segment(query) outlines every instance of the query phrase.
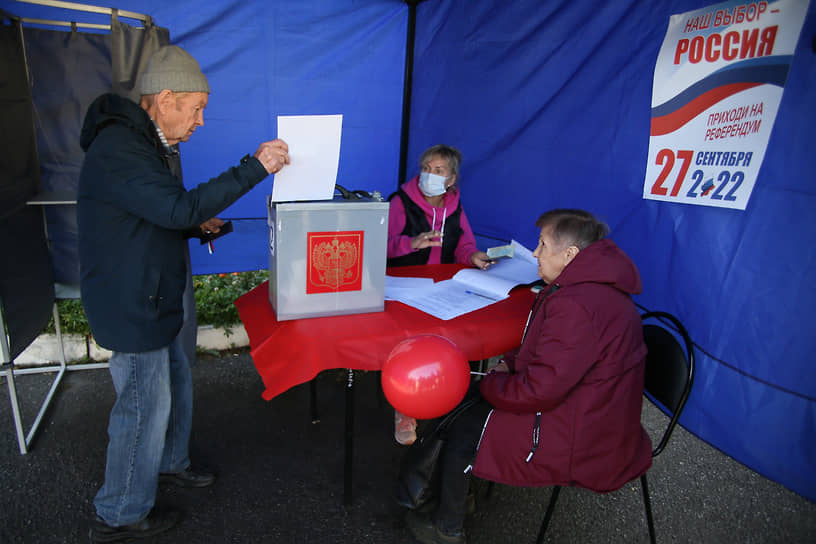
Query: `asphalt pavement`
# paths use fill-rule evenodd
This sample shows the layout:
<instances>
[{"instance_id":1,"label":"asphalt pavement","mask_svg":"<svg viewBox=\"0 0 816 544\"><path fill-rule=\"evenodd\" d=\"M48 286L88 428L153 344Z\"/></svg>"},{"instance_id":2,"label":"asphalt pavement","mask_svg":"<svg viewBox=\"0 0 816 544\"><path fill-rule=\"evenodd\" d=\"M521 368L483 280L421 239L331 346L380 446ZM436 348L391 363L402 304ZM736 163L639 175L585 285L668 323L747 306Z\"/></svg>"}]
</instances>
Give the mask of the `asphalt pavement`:
<instances>
[{"instance_id":1,"label":"asphalt pavement","mask_svg":"<svg viewBox=\"0 0 816 544\"><path fill-rule=\"evenodd\" d=\"M188 490L161 486L157 500L180 507L186 514L179 525L150 543L414 543L402 520L403 511L392 502L393 483L404 448L393 441L393 412L380 393L377 372L355 372L355 421L351 504L344 505L343 480L346 373L342 370L322 372L316 380L318 423L312 423L309 384L298 386L267 402L261 398L263 386L246 349L199 357L194 372L196 410L192 443L196 462L217 468L219 480L210 488ZM88 543L88 522L93 513L92 499L103 480L107 418L115 396L107 369L68 371L28 455L19 454L8 400L0 402L0 543ZM816 504L763 477L680 428L648 474L658 543L816 543ZM548 534L548 543L649 542L640 487L637 480L614 493L602 495L579 489L563 489ZM470 544L534 543L551 489L497 486L484 498L485 482L477 482L478 510L466 523ZM24 375L16 380L26 424L31 424L52 375ZM645 401L644 422L649 431L664 423L664 416ZM0 377L2 391L7 391L4 377Z\"/></svg>"}]
</instances>

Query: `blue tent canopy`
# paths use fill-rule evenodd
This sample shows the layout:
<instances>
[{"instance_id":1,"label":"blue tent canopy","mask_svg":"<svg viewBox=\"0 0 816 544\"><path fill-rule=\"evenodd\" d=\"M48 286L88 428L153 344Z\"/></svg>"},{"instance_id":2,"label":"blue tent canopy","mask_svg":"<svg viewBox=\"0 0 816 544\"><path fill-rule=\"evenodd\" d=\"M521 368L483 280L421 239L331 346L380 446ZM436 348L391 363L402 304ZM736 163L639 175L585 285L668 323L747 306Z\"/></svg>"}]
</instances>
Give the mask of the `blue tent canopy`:
<instances>
[{"instance_id":1,"label":"blue tent canopy","mask_svg":"<svg viewBox=\"0 0 816 544\"><path fill-rule=\"evenodd\" d=\"M811 131L816 117L815 7L809 5L760 174L745 211L647 200L642 195L650 131L652 77L670 16L713 4L705 0L597 1L481 0L477 2L426 0L416 7L416 26L407 145L407 178L416 174L420 151L435 143L453 144L464 152L461 176L463 202L475 231L486 240L515 238L529 247L536 244L535 218L551 207L587 208L610 224L612 237L638 263L645 290L635 301L645 308L672 312L686 324L699 349L697 381L681 422L687 429L741 462L812 500L816 499L816 374L808 368L816 346L807 315L816 302L813 286L816 190L809 164L816 151ZM170 28L171 41L190 51L200 62L213 88L203 127L181 148L185 181L190 187L229 167L264 140L274 138L277 114L344 114L338 183L348 188L391 193L398 185L407 40L413 8L399 0L346 0L175 2L151 0L120 0L117 7L150 14L159 25ZM235 220L235 232L218 244L214 256L195 246L191 248L195 273L264 269L267 265L266 196L273 186L266 181L221 215ZM0 8L24 16L76 20L77 15L57 15L53 9L2 1Z\"/></svg>"}]
</instances>

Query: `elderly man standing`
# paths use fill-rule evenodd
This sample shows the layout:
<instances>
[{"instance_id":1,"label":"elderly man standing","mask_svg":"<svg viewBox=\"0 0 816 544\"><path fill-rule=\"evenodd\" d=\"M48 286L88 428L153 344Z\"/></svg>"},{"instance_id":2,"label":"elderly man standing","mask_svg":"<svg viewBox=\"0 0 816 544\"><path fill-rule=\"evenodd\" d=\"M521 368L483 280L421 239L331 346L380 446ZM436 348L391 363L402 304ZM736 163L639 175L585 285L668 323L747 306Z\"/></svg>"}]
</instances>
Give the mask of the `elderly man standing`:
<instances>
[{"instance_id":1,"label":"elderly man standing","mask_svg":"<svg viewBox=\"0 0 816 544\"><path fill-rule=\"evenodd\" d=\"M117 396L110 415L105 481L94 500L96 515L90 530L91 541L106 542L151 536L171 528L181 516L176 510L153 508L159 480L188 487L205 487L215 482L215 475L191 467L188 448L192 421L192 382L189 361L182 346L183 296L187 276L186 235L218 214L270 174L278 172L289 160L287 144L279 139L262 143L252 157L245 156L238 165L188 191L180 184L175 144L186 141L202 124L210 87L196 60L178 46L163 46L152 55L139 81L140 105L114 94L101 95L88 107L80 142L86 153L79 180L78 202L79 246L82 302L96 342L113 352L108 364Z\"/></svg>"}]
</instances>

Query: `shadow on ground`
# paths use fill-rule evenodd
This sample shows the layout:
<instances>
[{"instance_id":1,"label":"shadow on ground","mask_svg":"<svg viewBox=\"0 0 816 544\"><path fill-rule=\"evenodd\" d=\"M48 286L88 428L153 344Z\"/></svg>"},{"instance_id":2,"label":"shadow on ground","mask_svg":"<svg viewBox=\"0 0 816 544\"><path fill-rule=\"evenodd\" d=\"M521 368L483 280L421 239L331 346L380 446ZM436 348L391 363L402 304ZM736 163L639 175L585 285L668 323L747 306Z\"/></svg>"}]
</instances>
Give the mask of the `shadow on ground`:
<instances>
[{"instance_id":1,"label":"shadow on ground","mask_svg":"<svg viewBox=\"0 0 816 544\"><path fill-rule=\"evenodd\" d=\"M343 506L343 435L346 374L341 370L324 372L317 377L319 424L311 423L309 385L297 386L267 403L261 397L263 386L246 349L213 357L202 354L194 370L196 394L193 446L198 461L217 467L220 479L211 488L191 490L160 487L158 501L182 507L186 514L180 525L151 543L413 543L390 496L403 448L393 442L393 411L379 394L378 373L356 373L356 414L352 504ZM0 403L0 543L86 543L93 497L103 478L107 419L115 395L106 369L68 372L29 454L19 455L8 401ZM658 542L816 543L816 505L744 467L680 428L649 474ZM649 542L638 481L612 494L598 495L579 489L563 490L546 541L557 543L616 542ZM514 488L496 485L489 499L479 500L478 512L466 522L471 544L534 543L550 490ZM50 383L49 375L25 375L16 379L25 421L30 423ZM646 402L643 419L648 428L657 429L664 417Z\"/></svg>"}]
</instances>

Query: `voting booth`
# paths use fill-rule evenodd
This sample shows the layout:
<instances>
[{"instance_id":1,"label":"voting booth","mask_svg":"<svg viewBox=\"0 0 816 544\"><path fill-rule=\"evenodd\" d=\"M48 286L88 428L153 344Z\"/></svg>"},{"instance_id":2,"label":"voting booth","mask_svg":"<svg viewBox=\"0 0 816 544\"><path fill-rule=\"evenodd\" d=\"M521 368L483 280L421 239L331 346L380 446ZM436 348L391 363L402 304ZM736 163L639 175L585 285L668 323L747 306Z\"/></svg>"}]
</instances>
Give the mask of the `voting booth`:
<instances>
[{"instance_id":1,"label":"voting booth","mask_svg":"<svg viewBox=\"0 0 816 544\"><path fill-rule=\"evenodd\" d=\"M338 197L332 200L293 202L275 202L270 195L267 200L269 233L269 299L279 321L305 318L384 311L384 297L388 216L389 203L370 199L348 200Z\"/></svg>"}]
</instances>

